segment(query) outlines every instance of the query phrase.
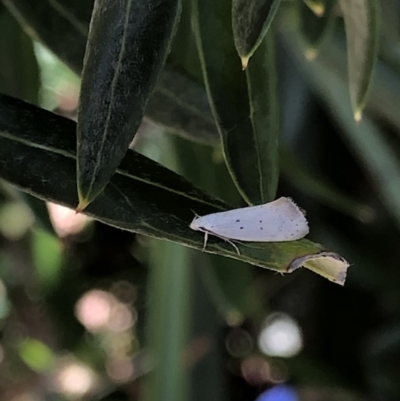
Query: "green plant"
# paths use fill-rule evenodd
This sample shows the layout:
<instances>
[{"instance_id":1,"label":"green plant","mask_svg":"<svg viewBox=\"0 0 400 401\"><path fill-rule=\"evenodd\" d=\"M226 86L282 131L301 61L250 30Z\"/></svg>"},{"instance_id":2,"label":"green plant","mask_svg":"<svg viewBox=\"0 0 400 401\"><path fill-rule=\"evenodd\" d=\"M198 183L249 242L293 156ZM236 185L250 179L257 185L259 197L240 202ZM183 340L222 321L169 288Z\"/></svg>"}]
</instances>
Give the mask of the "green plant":
<instances>
[{"instance_id":1,"label":"green plant","mask_svg":"<svg viewBox=\"0 0 400 401\"><path fill-rule=\"evenodd\" d=\"M379 211L386 208L397 226L400 219L400 190L398 156L384 129L387 122L397 131L400 124L397 113L398 60L394 48L397 20L379 28L379 0L270 1L186 0L143 1L3 0L4 5L32 37L39 40L83 79L77 123L22 100L38 104L37 67L29 39L25 36L15 45L6 40L4 45L18 47L18 55L27 59L12 58L10 70L16 75L9 83L27 79L27 85L3 87L0 99L0 177L33 196L78 210L110 226L202 250L203 235L188 228L195 213L202 215L244 205L265 203L276 197L280 176L285 186L279 192L291 191L302 200L311 220L311 237L324 245L305 239L293 242L239 244L240 254L228 243L218 238L210 238L205 252L229 257L233 267L240 261L281 273L289 273L303 266L335 282L343 282L348 264L339 255L324 248L337 248L357 260L368 239L345 241L325 214L316 212L321 206L348 216L353 224L373 224ZM182 270L194 256L174 244L153 247L151 254L165 255L145 262L155 266L149 288L156 294L168 294L166 271L176 261L174 299L171 304L156 303L149 317L151 342L161 355L175 337L174 350L162 357L164 374L171 365L178 366L179 354L186 343L188 323L179 324L179 314L185 315L184 305L190 297L184 290L190 280ZM232 280L230 268L216 267L215 259L197 255L204 263L210 293L224 317L248 317L257 327L263 314L256 301L248 302L245 288L258 273L251 267L239 264ZM356 175L348 178L346 169L329 149L319 144L324 130L316 131L315 125L333 128L319 107L324 109L368 172L382 204L370 198L365 182L360 190ZM143 118L163 128L163 135L156 136L161 154L157 162L140 153L138 144L128 151L128 144L134 139ZM184 397L184 393L174 394L183 376L181 367L167 375L153 376L154 399ZM27 197L33 211L45 221L49 221L42 205ZM162 320L166 314L174 321L168 338L156 336L169 325ZM382 1L383 16L398 7L395 1ZM2 9L3 17L11 22L9 13ZM305 127L316 135L304 135ZM315 108L308 111L307 102ZM384 43L378 52L379 40Z\"/></svg>"}]
</instances>

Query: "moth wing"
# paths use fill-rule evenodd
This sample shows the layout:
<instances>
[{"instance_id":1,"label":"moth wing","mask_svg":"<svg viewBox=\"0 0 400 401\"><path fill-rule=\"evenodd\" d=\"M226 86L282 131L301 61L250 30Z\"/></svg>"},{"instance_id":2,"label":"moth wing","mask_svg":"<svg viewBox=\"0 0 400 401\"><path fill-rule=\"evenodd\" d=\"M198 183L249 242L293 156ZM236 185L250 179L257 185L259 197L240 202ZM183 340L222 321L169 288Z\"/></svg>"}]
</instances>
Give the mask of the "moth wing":
<instances>
[{"instance_id":1,"label":"moth wing","mask_svg":"<svg viewBox=\"0 0 400 401\"><path fill-rule=\"evenodd\" d=\"M275 201L262 205L244 208L213 214L199 218L197 222L204 229L218 236L236 240L262 242L275 242L296 240L305 236L308 232L308 223L303 213L291 199L283 197Z\"/></svg>"},{"instance_id":2,"label":"moth wing","mask_svg":"<svg viewBox=\"0 0 400 401\"><path fill-rule=\"evenodd\" d=\"M228 227L232 226L232 222L237 223L250 219L254 214L254 210L259 208L264 205L254 206L230 210L223 212L219 212L206 215L200 217L196 217L191 223L191 227L195 229L201 228L211 232L215 229L221 228Z\"/></svg>"}]
</instances>

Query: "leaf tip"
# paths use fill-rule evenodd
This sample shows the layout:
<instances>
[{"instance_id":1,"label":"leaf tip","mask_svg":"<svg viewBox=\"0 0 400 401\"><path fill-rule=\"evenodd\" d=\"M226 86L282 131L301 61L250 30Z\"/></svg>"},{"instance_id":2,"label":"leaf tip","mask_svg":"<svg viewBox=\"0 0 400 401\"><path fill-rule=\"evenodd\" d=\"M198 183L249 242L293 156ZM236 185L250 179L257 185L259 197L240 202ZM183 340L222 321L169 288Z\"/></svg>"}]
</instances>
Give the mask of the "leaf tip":
<instances>
[{"instance_id":1,"label":"leaf tip","mask_svg":"<svg viewBox=\"0 0 400 401\"><path fill-rule=\"evenodd\" d=\"M362 110L359 108L357 108L354 112L354 119L358 124L361 121L362 117Z\"/></svg>"},{"instance_id":2,"label":"leaf tip","mask_svg":"<svg viewBox=\"0 0 400 401\"><path fill-rule=\"evenodd\" d=\"M323 4L319 4L314 7L314 12L318 17L322 17L324 15L325 11L325 6Z\"/></svg>"},{"instance_id":3,"label":"leaf tip","mask_svg":"<svg viewBox=\"0 0 400 401\"><path fill-rule=\"evenodd\" d=\"M325 5L321 2L310 2L310 4L308 4L309 7L314 13L317 17L321 17L324 15L325 11Z\"/></svg>"},{"instance_id":4,"label":"leaf tip","mask_svg":"<svg viewBox=\"0 0 400 401\"><path fill-rule=\"evenodd\" d=\"M80 213L90 204L90 200L86 198L81 198L77 207L76 208L76 214Z\"/></svg>"},{"instance_id":5,"label":"leaf tip","mask_svg":"<svg viewBox=\"0 0 400 401\"><path fill-rule=\"evenodd\" d=\"M318 53L316 49L312 47L309 47L305 52L305 58L310 62L316 59Z\"/></svg>"},{"instance_id":6,"label":"leaf tip","mask_svg":"<svg viewBox=\"0 0 400 401\"><path fill-rule=\"evenodd\" d=\"M248 56L241 56L242 68L243 72L247 68L250 57Z\"/></svg>"}]
</instances>

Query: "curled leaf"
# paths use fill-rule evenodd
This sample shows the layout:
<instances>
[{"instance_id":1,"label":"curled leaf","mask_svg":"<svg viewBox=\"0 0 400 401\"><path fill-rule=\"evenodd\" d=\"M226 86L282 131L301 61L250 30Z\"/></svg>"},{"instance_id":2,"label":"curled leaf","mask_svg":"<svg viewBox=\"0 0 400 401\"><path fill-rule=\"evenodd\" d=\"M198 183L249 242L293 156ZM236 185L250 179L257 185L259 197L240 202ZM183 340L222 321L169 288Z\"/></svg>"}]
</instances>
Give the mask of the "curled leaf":
<instances>
[{"instance_id":1,"label":"curled leaf","mask_svg":"<svg viewBox=\"0 0 400 401\"><path fill-rule=\"evenodd\" d=\"M293 261L287 272L292 272L302 266L328 279L328 280L343 286L345 282L349 265L349 263L339 255L335 253L323 251L323 252L318 253L301 257Z\"/></svg>"}]
</instances>

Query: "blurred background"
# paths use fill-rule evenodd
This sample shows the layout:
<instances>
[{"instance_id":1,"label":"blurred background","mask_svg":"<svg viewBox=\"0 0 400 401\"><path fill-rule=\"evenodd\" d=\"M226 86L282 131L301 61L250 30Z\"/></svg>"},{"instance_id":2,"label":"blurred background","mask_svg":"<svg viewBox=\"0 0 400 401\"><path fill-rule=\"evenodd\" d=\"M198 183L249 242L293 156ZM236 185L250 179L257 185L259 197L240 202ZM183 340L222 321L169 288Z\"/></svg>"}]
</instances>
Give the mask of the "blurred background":
<instances>
[{"instance_id":1,"label":"blurred background","mask_svg":"<svg viewBox=\"0 0 400 401\"><path fill-rule=\"evenodd\" d=\"M281 176L278 195L291 196L307 213L311 228L310 239L340 253L351 263L346 285L342 288L304 269L283 276L233 260L197 252L181 246L117 230L57 205L43 202L20 192L5 182L0 182L0 398L5 401L70 400L198 400L317 401L400 400L400 1L382 0L380 52L364 118L360 123L354 123L348 94L345 40L342 21L336 7L324 22L302 3L290 30L285 19L278 24L277 53L281 107ZM0 9L0 91L26 100L75 119L80 78L44 46L28 37L3 5ZM223 164L221 149L189 141L145 119L132 147L187 177L193 183L236 205L241 201Z\"/></svg>"}]
</instances>

